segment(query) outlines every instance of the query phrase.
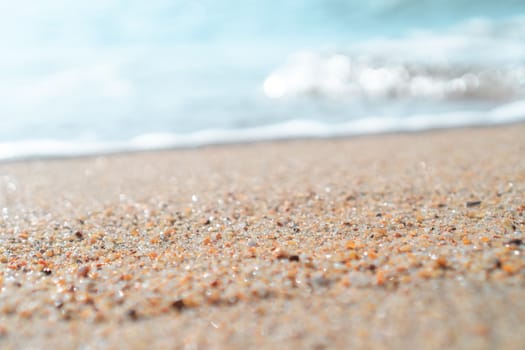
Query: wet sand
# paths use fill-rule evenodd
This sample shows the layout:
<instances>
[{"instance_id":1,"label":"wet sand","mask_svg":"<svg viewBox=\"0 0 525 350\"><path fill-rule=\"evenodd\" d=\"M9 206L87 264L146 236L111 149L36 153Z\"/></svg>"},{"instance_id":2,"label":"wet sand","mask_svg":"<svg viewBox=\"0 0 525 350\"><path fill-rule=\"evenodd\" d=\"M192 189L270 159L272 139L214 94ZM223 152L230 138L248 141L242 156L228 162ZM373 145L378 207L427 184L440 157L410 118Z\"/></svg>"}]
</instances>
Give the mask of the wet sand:
<instances>
[{"instance_id":1,"label":"wet sand","mask_svg":"<svg viewBox=\"0 0 525 350\"><path fill-rule=\"evenodd\" d=\"M504 127L439 131L342 139L293 141L210 147L201 149L0 164L0 348L248 348L404 348L524 349L525 343L525 124Z\"/></svg>"}]
</instances>

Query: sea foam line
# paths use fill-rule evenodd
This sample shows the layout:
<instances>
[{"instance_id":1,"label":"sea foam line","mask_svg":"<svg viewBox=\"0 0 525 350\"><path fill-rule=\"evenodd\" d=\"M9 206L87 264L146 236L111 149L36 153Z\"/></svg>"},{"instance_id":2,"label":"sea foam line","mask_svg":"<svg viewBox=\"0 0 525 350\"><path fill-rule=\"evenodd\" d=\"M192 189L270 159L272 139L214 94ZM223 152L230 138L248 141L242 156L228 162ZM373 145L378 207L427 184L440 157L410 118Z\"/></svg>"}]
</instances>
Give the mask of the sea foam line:
<instances>
[{"instance_id":1,"label":"sea foam line","mask_svg":"<svg viewBox=\"0 0 525 350\"><path fill-rule=\"evenodd\" d=\"M440 114L416 115L404 117L371 117L361 118L338 124L331 124L308 120L292 120L281 123L251 128L235 129L209 129L186 134L162 133L145 134L126 141L95 141L97 142L51 140L47 139L35 140L26 140L0 143L0 161L9 161L40 158L70 157L171 149L200 147L210 145L216 145L305 138L323 138L353 136L397 132L412 132L440 128L445 128L498 125L525 121L525 99L501 106L485 112L481 111L465 111Z\"/></svg>"}]
</instances>

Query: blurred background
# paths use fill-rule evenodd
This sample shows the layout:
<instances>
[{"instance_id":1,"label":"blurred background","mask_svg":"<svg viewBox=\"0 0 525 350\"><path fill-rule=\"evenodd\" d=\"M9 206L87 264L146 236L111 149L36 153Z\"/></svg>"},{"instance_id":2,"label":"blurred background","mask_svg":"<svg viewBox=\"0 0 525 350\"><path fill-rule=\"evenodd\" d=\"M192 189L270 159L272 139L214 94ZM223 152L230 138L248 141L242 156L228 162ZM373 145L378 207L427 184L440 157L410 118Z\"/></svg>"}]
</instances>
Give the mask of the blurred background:
<instances>
[{"instance_id":1,"label":"blurred background","mask_svg":"<svg viewBox=\"0 0 525 350\"><path fill-rule=\"evenodd\" d=\"M97 0L78 2L59 0L37 1L21 0L16 2L0 0L0 159L32 156L74 154L296 137L320 137L512 122L525 119L525 0L374 0L370 1L324 0L255 1L205 0L139 1Z\"/></svg>"}]
</instances>

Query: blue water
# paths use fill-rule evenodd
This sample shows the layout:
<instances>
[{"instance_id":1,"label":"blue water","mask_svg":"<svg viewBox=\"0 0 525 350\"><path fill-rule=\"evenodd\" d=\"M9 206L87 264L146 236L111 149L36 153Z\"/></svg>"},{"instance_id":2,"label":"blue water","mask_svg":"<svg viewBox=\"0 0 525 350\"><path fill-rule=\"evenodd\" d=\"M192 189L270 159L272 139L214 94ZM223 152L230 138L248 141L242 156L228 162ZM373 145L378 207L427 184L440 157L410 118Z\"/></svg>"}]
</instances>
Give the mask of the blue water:
<instances>
[{"instance_id":1,"label":"blue water","mask_svg":"<svg viewBox=\"0 0 525 350\"><path fill-rule=\"evenodd\" d=\"M68 155L297 137L324 137L434 128L507 123L525 120L525 1L451 1L379 0L364 2L338 0L264 1L98 1L83 4L52 0L41 4L7 3L0 6L0 159L39 156Z\"/></svg>"}]
</instances>

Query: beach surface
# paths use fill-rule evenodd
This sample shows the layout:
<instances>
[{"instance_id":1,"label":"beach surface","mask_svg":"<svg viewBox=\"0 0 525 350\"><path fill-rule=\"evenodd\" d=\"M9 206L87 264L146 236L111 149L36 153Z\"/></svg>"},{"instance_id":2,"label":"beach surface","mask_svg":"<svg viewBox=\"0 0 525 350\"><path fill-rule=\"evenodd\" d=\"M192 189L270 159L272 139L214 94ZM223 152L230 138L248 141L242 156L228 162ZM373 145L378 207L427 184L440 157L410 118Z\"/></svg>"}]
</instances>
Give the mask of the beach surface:
<instances>
[{"instance_id":1,"label":"beach surface","mask_svg":"<svg viewBox=\"0 0 525 350\"><path fill-rule=\"evenodd\" d=\"M374 348L417 349L524 349L525 341L525 124L492 128L463 129L324 140L303 140L220 146L206 148L54 160L38 160L0 164L0 348L64 349L221 348L367 349Z\"/></svg>"}]
</instances>

